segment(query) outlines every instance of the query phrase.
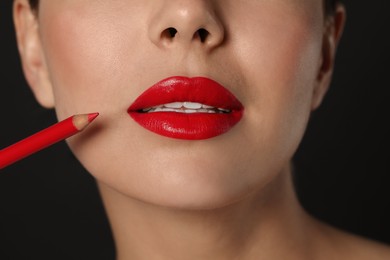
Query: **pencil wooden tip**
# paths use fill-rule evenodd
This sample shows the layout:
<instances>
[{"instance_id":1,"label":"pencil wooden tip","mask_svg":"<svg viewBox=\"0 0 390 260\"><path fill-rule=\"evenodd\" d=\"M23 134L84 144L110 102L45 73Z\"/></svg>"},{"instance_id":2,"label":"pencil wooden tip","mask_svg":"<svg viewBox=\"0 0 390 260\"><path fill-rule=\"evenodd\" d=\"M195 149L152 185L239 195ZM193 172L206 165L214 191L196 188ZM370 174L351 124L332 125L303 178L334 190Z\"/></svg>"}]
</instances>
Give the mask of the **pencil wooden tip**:
<instances>
[{"instance_id":1,"label":"pencil wooden tip","mask_svg":"<svg viewBox=\"0 0 390 260\"><path fill-rule=\"evenodd\" d=\"M73 123L76 128L81 131L82 130L94 120L99 114L100 113L90 113L88 114L84 114L74 115L73 118Z\"/></svg>"},{"instance_id":2,"label":"pencil wooden tip","mask_svg":"<svg viewBox=\"0 0 390 260\"><path fill-rule=\"evenodd\" d=\"M99 113L95 112L97 113L92 113L88 114L88 121L89 123L93 121L98 115L99 117Z\"/></svg>"}]
</instances>

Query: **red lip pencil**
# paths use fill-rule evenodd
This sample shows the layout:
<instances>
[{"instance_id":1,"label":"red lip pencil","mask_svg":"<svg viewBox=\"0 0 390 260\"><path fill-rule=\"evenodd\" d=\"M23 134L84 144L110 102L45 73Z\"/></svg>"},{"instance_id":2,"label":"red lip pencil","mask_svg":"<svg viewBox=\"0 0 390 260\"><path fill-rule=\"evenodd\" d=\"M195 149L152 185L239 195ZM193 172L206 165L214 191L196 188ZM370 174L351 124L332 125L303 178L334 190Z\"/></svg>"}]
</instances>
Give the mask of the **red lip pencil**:
<instances>
[{"instance_id":1,"label":"red lip pencil","mask_svg":"<svg viewBox=\"0 0 390 260\"><path fill-rule=\"evenodd\" d=\"M0 170L11 164L45 148L80 132L92 122L100 113L91 113L89 114L81 114L72 116L47 128L24 139L10 146L0 150Z\"/></svg>"}]
</instances>

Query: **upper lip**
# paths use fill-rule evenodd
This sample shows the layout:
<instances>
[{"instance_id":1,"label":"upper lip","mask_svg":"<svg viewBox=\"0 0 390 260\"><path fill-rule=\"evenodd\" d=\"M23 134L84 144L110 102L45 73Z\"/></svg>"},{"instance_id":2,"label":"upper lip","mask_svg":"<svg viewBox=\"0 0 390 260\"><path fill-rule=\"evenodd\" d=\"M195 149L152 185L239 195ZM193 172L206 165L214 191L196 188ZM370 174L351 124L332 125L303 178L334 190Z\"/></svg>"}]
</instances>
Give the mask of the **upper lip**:
<instances>
[{"instance_id":1,"label":"upper lip","mask_svg":"<svg viewBox=\"0 0 390 260\"><path fill-rule=\"evenodd\" d=\"M178 76L167 78L153 85L140 95L132 104L129 108L127 112L135 112L140 111L143 109L161 105L174 102L195 102L218 108L226 109L232 111L238 111L243 109L243 107L239 100L229 91L217 82L208 78L200 77L189 78L187 77Z\"/></svg>"}]
</instances>

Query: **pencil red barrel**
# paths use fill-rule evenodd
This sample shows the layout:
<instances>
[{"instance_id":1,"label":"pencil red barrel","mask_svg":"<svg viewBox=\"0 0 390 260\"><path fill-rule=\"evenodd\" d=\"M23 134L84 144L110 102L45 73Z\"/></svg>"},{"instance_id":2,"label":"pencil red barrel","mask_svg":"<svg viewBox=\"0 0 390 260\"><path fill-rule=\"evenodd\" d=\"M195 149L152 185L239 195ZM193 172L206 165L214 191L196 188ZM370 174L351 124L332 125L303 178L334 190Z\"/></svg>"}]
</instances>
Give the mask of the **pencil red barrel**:
<instances>
[{"instance_id":1,"label":"pencil red barrel","mask_svg":"<svg viewBox=\"0 0 390 260\"><path fill-rule=\"evenodd\" d=\"M0 169L1 169L9 165L30 155L69 137L79 132L94 119L97 117L98 113L91 113L93 114L79 115L73 116L68 118L45 129L10 146L0 151Z\"/></svg>"}]
</instances>

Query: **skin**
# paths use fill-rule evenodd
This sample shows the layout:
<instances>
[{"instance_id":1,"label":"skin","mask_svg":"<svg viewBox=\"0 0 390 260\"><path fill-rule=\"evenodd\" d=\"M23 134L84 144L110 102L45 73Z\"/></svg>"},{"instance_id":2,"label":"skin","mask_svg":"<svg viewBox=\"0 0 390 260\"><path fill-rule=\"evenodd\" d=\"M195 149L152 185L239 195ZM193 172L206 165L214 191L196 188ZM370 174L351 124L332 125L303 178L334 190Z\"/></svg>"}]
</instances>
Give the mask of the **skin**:
<instances>
[{"instance_id":1,"label":"skin","mask_svg":"<svg viewBox=\"0 0 390 260\"><path fill-rule=\"evenodd\" d=\"M164 0L160 1L126 0L99 1L83 0L41 1L38 17L31 11L26 0L15 0L14 13L19 48L26 77L38 101L45 107L55 107L59 121L73 114L99 111L101 115L86 131L68 141L70 147L80 161L96 179L111 223L116 242L118 259L353 259L384 259L390 255L386 247L335 230L313 219L304 212L297 201L292 186L290 161L303 135L311 112L319 106L329 86L337 44L340 38L345 18L344 8L339 5L334 17L324 18L322 1L304 0L213 0ZM226 134L204 141L184 141L162 137L147 131L135 123L126 112L130 104L147 88L165 77L176 76L206 76L218 81L237 96L246 109L242 121ZM209 32L205 41L201 42L197 32L200 27ZM172 39L165 30L173 26L178 34Z\"/></svg>"}]
</instances>

